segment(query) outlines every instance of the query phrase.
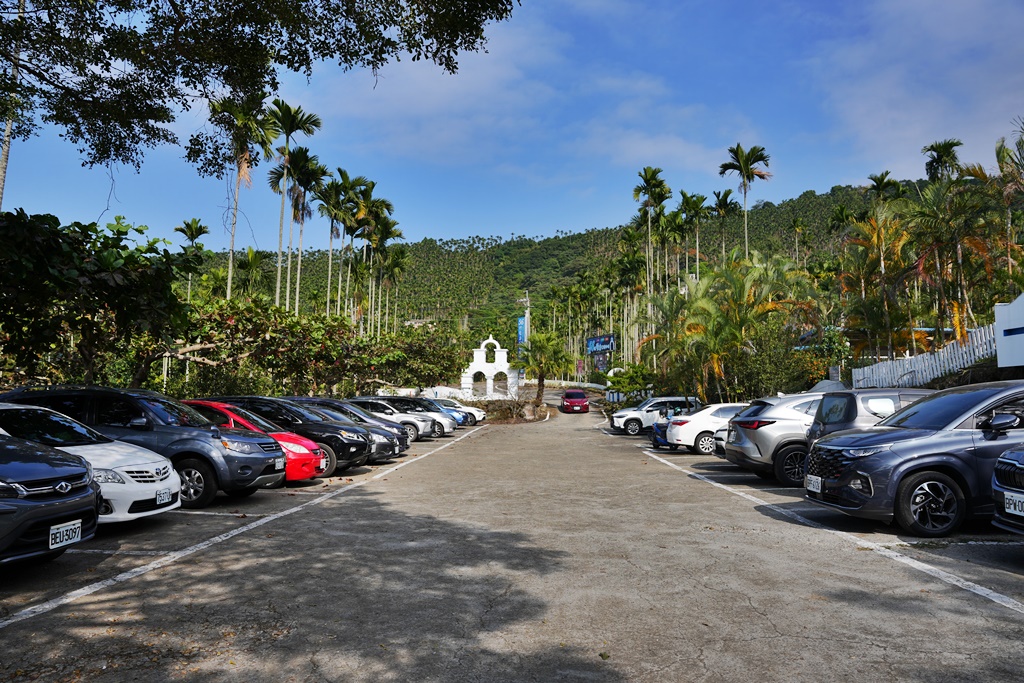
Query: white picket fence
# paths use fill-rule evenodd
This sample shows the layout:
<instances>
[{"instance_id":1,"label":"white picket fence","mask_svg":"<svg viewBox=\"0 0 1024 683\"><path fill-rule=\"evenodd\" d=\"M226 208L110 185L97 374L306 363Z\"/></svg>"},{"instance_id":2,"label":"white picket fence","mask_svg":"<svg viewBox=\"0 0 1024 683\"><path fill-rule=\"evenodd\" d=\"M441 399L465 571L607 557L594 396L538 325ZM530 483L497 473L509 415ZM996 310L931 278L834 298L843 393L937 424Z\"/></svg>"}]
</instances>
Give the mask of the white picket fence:
<instances>
[{"instance_id":1,"label":"white picket fence","mask_svg":"<svg viewBox=\"0 0 1024 683\"><path fill-rule=\"evenodd\" d=\"M910 357L887 361L863 368L853 368L852 373L854 388L885 387L902 387L921 386L938 377L961 370L979 361L996 356L995 329L994 324L969 331L967 340L964 344L953 342L933 353L926 353Z\"/></svg>"}]
</instances>

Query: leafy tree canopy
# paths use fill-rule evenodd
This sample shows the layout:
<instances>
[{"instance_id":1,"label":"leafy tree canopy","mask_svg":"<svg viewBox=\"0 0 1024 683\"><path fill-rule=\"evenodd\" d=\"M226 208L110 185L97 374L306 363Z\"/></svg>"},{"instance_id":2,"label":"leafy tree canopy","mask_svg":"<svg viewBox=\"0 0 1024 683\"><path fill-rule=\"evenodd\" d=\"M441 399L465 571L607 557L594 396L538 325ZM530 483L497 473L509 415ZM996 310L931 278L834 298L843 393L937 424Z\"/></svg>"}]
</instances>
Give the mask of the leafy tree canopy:
<instances>
[{"instance_id":1,"label":"leafy tree canopy","mask_svg":"<svg viewBox=\"0 0 1024 683\"><path fill-rule=\"evenodd\" d=\"M228 97L239 102L260 92L276 92L282 70L311 75L315 63L334 60L345 69L360 67L376 70L402 55L431 60L449 72L456 72L458 53L483 49L485 24L507 18L513 9L513 0L369 0L361 3L348 0L177 0L169 2L144 2L140 0L58 0L52 4L33 0L0 0L0 61L15 68L0 69L0 118L14 118L17 136L26 137L42 122L56 125L85 156L85 164L127 163L139 167L143 148L178 141L170 127L176 112L189 109L196 101Z\"/></svg>"}]
</instances>

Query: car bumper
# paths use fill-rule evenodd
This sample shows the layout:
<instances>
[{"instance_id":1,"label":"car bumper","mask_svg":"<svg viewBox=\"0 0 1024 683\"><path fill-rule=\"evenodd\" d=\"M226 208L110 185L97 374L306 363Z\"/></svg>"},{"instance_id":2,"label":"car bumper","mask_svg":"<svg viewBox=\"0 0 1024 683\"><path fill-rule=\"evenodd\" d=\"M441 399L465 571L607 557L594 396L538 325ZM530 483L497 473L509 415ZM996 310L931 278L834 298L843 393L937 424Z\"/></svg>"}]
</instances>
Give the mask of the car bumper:
<instances>
[{"instance_id":1,"label":"car bumper","mask_svg":"<svg viewBox=\"0 0 1024 683\"><path fill-rule=\"evenodd\" d=\"M265 456L241 455L226 457L225 460L229 468L230 479L224 483L223 490L228 491L254 487L275 486L284 482L286 474L286 458L283 451L269 457Z\"/></svg>"},{"instance_id":2,"label":"car bumper","mask_svg":"<svg viewBox=\"0 0 1024 683\"><path fill-rule=\"evenodd\" d=\"M321 465L323 456L315 454L300 454L286 453L286 460L285 477L286 481L298 481L312 479L324 471Z\"/></svg>"},{"instance_id":3,"label":"car bumper","mask_svg":"<svg viewBox=\"0 0 1024 683\"><path fill-rule=\"evenodd\" d=\"M180 480L176 471L171 470L168 478L162 481L149 483L139 483L128 480L124 484L112 483L100 484L101 496L99 523L123 522L154 515L174 509L180 508Z\"/></svg>"},{"instance_id":4,"label":"car bumper","mask_svg":"<svg viewBox=\"0 0 1024 683\"><path fill-rule=\"evenodd\" d=\"M996 485L993 491L993 496L995 503L995 507L994 516L992 520L993 525L1001 529L1019 534L1024 534L1024 514L1017 513L1009 511L1019 509L1019 505L1006 506L1006 500L1005 491ZM1019 496L1024 496L1024 492L1016 491L1010 492Z\"/></svg>"},{"instance_id":5,"label":"car bumper","mask_svg":"<svg viewBox=\"0 0 1024 683\"><path fill-rule=\"evenodd\" d=\"M742 449L725 443L723 456L726 460L743 468L754 471L771 471L773 466L772 462L761 457L759 452L753 455Z\"/></svg>"},{"instance_id":6,"label":"car bumper","mask_svg":"<svg viewBox=\"0 0 1024 683\"><path fill-rule=\"evenodd\" d=\"M49 548L49 532L51 527L81 519L81 541L89 540L95 535L98 519L99 485L91 484L88 489L73 497L61 501L43 502L20 499L0 499L0 563L29 559L54 552Z\"/></svg>"}]
</instances>

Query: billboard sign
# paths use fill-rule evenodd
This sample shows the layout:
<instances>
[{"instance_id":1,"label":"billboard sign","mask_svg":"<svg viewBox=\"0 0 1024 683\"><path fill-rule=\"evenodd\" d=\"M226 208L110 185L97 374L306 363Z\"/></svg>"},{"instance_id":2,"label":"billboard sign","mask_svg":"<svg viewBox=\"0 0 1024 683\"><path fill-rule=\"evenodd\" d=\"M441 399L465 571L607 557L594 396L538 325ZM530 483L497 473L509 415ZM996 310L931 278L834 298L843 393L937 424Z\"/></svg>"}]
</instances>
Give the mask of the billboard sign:
<instances>
[{"instance_id":1,"label":"billboard sign","mask_svg":"<svg viewBox=\"0 0 1024 683\"><path fill-rule=\"evenodd\" d=\"M615 349L615 336L610 334L601 336L587 338L586 343L586 351L588 355L612 351Z\"/></svg>"}]
</instances>

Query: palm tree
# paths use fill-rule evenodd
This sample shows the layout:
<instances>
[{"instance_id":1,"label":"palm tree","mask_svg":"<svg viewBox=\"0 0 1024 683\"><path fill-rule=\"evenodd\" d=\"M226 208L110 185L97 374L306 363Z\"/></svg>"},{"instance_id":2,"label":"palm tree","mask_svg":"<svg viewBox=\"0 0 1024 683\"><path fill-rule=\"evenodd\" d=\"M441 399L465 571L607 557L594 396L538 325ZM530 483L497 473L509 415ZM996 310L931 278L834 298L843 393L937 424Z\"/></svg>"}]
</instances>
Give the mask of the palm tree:
<instances>
[{"instance_id":1,"label":"palm tree","mask_svg":"<svg viewBox=\"0 0 1024 683\"><path fill-rule=\"evenodd\" d=\"M712 214L712 207L705 204L707 197L701 194L689 194L685 191L681 191L682 198L680 204L680 210L684 215L687 223L694 226L696 245L696 278L699 283L700 277L700 263L699 232L700 224L710 218Z\"/></svg>"},{"instance_id":2,"label":"palm tree","mask_svg":"<svg viewBox=\"0 0 1024 683\"><path fill-rule=\"evenodd\" d=\"M328 169L320 163L317 156L310 154L308 148L302 147L297 147L291 151L289 168L291 172L292 182L292 195L293 215L299 224L299 238L297 250L297 266L295 284L295 301L294 312L298 314L299 310L304 225L305 221L313 215L308 202L309 196L317 191L329 175Z\"/></svg>"},{"instance_id":3,"label":"palm tree","mask_svg":"<svg viewBox=\"0 0 1024 683\"><path fill-rule=\"evenodd\" d=\"M770 157L762 146L755 145L746 151L738 142L734 147L728 149L730 160L720 165L719 175L724 177L727 173L734 172L740 179L740 189L743 194L744 228L744 257L749 259L748 218L748 211L747 200L750 186L755 179L769 180L772 173L757 167L762 164L766 169L769 165Z\"/></svg>"},{"instance_id":4,"label":"palm tree","mask_svg":"<svg viewBox=\"0 0 1024 683\"><path fill-rule=\"evenodd\" d=\"M964 144L958 139L947 139L934 142L922 148L922 153L928 157L925 166L926 174L929 181L934 182L941 179L951 179L959 169L959 161L956 148Z\"/></svg>"},{"instance_id":5,"label":"palm tree","mask_svg":"<svg viewBox=\"0 0 1024 683\"><path fill-rule=\"evenodd\" d=\"M198 218L193 218L186 221L180 226L175 227L173 231L183 234L188 241L191 248L195 248L198 240L204 235L209 234L209 230L206 226L202 224ZM192 275L190 271L188 278L187 291L187 302L190 303L191 299Z\"/></svg>"},{"instance_id":6,"label":"palm tree","mask_svg":"<svg viewBox=\"0 0 1024 683\"><path fill-rule=\"evenodd\" d=\"M732 189L727 189L723 191L714 191L715 201L712 210L715 216L719 219L721 231L722 251L722 263L724 267L726 259L726 250L725 227L726 220L730 217L737 214L741 209L740 204L731 198L732 193Z\"/></svg>"},{"instance_id":7,"label":"palm tree","mask_svg":"<svg viewBox=\"0 0 1024 683\"><path fill-rule=\"evenodd\" d=\"M1024 117L1017 120L1018 128L1017 137L1012 147L1008 146L1004 138L999 140L996 147L996 155L999 172L998 180L1001 187L1001 198L1005 211L1006 240L1008 273L1013 275L1011 249L1013 244L1012 231L1012 208L1019 196L1024 193Z\"/></svg>"},{"instance_id":8,"label":"palm tree","mask_svg":"<svg viewBox=\"0 0 1024 683\"><path fill-rule=\"evenodd\" d=\"M224 98L210 102L211 120L225 129L229 134L232 155L236 169L236 178L231 221L226 298L231 299L234 263L234 248L240 187L244 181L246 188L251 186L251 168L260 160L254 146L268 158L273 152L272 143L281 131L263 104L266 94L261 93L241 101Z\"/></svg>"},{"instance_id":9,"label":"palm tree","mask_svg":"<svg viewBox=\"0 0 1024 683\"><path fill-rule=\"evenodd\" d=\"M281 204L277 258L277 271L275 305L280 306L284 219L285 211L285 197L288 190L289 174L289 160L290 144L294 136L299 133L310 136L322 126L322 121L317 115L304 112L301 107L292 107L278 97L273 102L268 114L284 138L284 144L280 149L282 171L277 181L271 180L271 188L282 195ZM289 247L288 263L290 279L290 262L291 256ZM288 297L286 295L286 310ZM291 235L291 225L289 231Z\"/></svg>"},{"instance_id":10,"label":"palm tree","mask_svg":"<svg viewBox=\"0 0 1024 683\"><path fill-rule=\"evenodd\" d=\"M319 203L318 210L321 215L329 219L328 277L327 281L325 314L329 316L331 309L331 285L333 270L333 241L335 237L340 237L340 231L337 225L343 222L344 202L341 182L333 178L314 191L314 197Z\"/></svg>"},{"instance_id":11,"label":"palm tree","mask_svg":"<svg viewBox=\"0 0 1024 683\"><path fill-rule=\"evenodd\" d=\"M652 288L653 274L652 268L653 252L652 229L652 216L656 211L660 215L663 204L671 195L671 191L668 185L661 177L662 169L648 166L643 168L638 174L641 180L640 184L636 185L633 190L634 201L639 201L643 196L642 211L646 214L647 224L647 289L648 297L653 292Z\"/></svg>"},{"instance_id":12,"label":"palm tree","mask_svg":"<svg viewBox=\"0 0 1024 683\"><path fill-rule=\"evenodd\" d=\"M570 363L570 358L561 339L553 333L537 332L530 335L527 346L520 350L519 367L536 376L538 387L534 402L534 406L540 406L543 401L544 385L548 376L556 375L567 370Z\"/></svg>"},{"instance_id":13,"label":"palm tree","mask_svg":"<svg viewBox=\"0 0 1024 683\"><path fill-rule=\"evenodd\" d=\"M352 177L345 169L338 167L337 171L343 199L342 204L343 210L340 217L346 234L349 238L345 298L345 304L348 308L351 274L351 266L354 253L353 243L360 226L356 216L362 211L361 194L371 182L363 176ZM339 270L338 289L339 295L338 314L340 314L340 291L341 283Z\"/></svg>"},{"instance_id":14,"label":"palm tree","mask_svg":"<svg viewBox=\"0 0 1024 683\"><path fill-rule=\"evenodd\" d=\"M238 270L242 275L241 291L251 298L260 293L263 287L265 278L264 265L269 254L265 252L256 250L248 246L246 253L240 257L238 264Z\"/></svg>"}]
</instances>

